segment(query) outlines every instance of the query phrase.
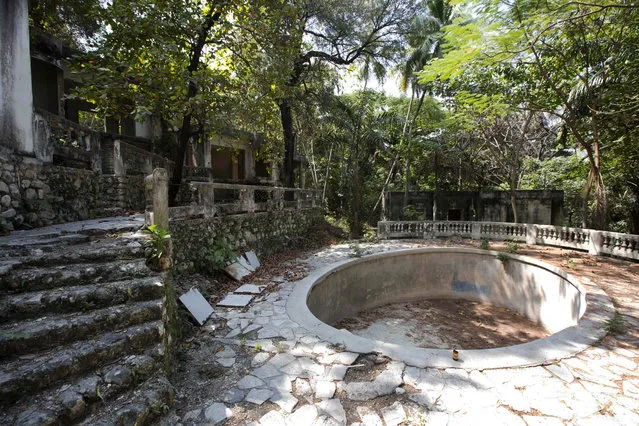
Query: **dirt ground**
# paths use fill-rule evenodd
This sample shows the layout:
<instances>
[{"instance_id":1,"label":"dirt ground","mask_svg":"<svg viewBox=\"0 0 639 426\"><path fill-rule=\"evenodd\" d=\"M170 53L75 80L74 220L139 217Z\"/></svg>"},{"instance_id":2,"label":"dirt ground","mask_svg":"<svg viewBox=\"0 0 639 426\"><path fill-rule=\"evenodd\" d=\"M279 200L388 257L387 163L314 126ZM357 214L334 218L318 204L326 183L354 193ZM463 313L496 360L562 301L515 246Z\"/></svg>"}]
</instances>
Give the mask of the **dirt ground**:
<instances>
[{"instance_id":1,"label":"dirt ground","mask_svg":"<svg viewBox=\"0 0 639 426\"><path fill-rule=\"evenodd\" d=\"M550 335L544 328L519 314L505 308L477 302L460 299L429 299L417 302L386 305L360 313L357 317L343 320L337 324L337 328L345 328L354 333L365 337L382 339L400 344L410 344L427 348L483 349L507 346L523 343Z\"/></svg>"}]
</instances>

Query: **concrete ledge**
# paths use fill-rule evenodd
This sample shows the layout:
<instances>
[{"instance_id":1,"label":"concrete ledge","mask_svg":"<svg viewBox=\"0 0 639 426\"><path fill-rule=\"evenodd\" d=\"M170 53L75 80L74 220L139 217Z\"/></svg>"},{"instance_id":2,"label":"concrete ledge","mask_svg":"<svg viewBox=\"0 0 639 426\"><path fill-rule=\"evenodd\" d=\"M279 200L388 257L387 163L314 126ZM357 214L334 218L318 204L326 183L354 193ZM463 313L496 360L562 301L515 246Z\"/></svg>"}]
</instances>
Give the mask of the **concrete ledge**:
<instances>
[{"instance_id":1,"label":"concrete ledge","mask_svg":"<svg viewBox=\"0 0 639 426\"><path fill-rule=\"evenodd\" d=\"M367 269L368 274L360 280L363 285L354 291L348 303L352 308L341 317L356 315L359 310L394 302L428 297L427 291L436 287L423 285L437 274L438 292L430 297L457 297L484 301L508 307L534 319L535 310L522 311L508 302L502 295L516 289L510 285L494 287L499 291L490 295L498 297L492 299L484 294L477 295L446 294L441 284L450 281L451 274L476 273L465 268L482 261L491 266L474 276L480 281L473 284L486 285L481 279L496 278L494 266L498 252L473 249L451 248L425 248L389 252L337 263L311 272L308 277L298 283L290 297L287 306L288 313L291 319L326 341L344 346L345 350L362 353L378 352L415 367L482 369L529 366L549 363L579 353L605 336L605 324L614 314L614 308L608 296L597 287L589 294L576 278L558 268L527 257L510 255L504 270L512 268L516 271L524 271L527 278L539 276L543 281L529 280L529 284L537 283L548 291L553 286L560 285L561 289L551 296L561 295L572 304L574 320L573 324L554 324L556 328L562 328L549 337L514 346L479 350L460 350L460 362L453 361L450 350L421 348L413 346L403 346L361 337L344 330L339 330L320 320L309 307L309 300L318 316L327 315L328 322L339 321L341 314L335 312L340 306L333 300L322 301L334 312L326 314L318 312L319 305L312 294L320 290L323 282L346 284L356 282L358 273ZM468 257L470 263L462 262L456 271L446 271L445 265L431 265L430 272L427 278L423 275L409 284L413 290L408 296L402 295L398 288L406 288L406 277L428 264L416 265L412 271L406 268L407 260L413 263L436 258L451 263ZM394 284L384 280L394 273L401 273L400 282L393 294L386 290L394 288ZM548 312L535 319L548 328L552 328L552 316ZM386 291L381 293L372 291L380 282ZM395 294L390 299L379 295ZM554 283L549 283L548 278L555 276ZM565 315L559 323L566 323ZM383 273L382 268L387 268L393 268ZM543 290L540 295L545 298Z\"/></svg>"}]
</instances>

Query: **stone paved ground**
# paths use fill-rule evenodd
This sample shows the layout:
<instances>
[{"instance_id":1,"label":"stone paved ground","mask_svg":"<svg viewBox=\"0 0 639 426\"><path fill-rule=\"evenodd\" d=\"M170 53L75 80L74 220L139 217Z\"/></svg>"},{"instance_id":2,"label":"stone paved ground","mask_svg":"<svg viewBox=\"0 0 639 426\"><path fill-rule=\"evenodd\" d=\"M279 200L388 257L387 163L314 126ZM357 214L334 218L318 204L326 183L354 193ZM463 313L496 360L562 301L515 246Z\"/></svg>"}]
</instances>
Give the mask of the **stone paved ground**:
<instances>
[{"instance_id":1,"label":"stone paved ground","mask_svg":"<svg viewBox=\"0 0 639 426\"><path fill-rule=\"evenodd\" d=\"M177 405L163 420L163 424L179 424L324 425L456 425L483 424L500 425L639 425L639 265L619 260L590 258L587 254L547 247L524 246L519 254L533 256L562 267L582 279L585 285L594 281L613 298L624 322L624 331L614 336L609 335L599 344L572 358L544 366L479 371L424 369L416 368L377 356L342 352L313 336L289 319L285 303L297 283L286 281L286 277L272 277L281 283L278 290L255 300L247 310L216 309L217 315L200 332L185 351L181 369L192 374L186 379L177 379ZM316 268L348 257L354 250L347 245L329 247L299 261ZM405 241L363 245L363 254L444 243L421 243ZM459 242L455 245L471 245L471 242Z\"/></svg>"}]
</instances>

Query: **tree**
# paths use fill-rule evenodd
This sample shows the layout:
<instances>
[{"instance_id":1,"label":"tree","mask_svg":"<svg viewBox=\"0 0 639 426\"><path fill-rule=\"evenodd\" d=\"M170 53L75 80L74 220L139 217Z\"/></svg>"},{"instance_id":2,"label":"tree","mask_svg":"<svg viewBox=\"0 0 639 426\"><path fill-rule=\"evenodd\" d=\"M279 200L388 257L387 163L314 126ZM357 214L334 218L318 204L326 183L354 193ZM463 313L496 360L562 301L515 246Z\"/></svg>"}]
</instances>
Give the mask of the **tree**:
<instances>
[{"instance_id":1,"label":"tree","mask_svg":"<svg viewBox=\"0 0 639 426\"><path fill-rule=\"evenodd\" d=\"M228 0L223 2L126 0L114 0L101 10L99 17L106 30L96 40L89 53L78 58L76 66L88 84L79 88L76 94L93 102L101 113L118 117L135 117L140 120L151 114L161 117L177 134L177 144L169 194L170 203L174 204L182 178L185 153L190 139L195 136L215 134L225 126L238 127L247 130L273 131L265 128L274 125L271 92L276 92L280 86L281 64L287 61L281 58L285 53L280 32L270 30L290 11L274 1ZM250 129L256 124L263 125L261 129Z\"/></svg>"},{"instance_id":2,"label":"tree","mask_svg":"<svg viewBox=\"0 0 639 426\"><path fill-rule=\"evenodd\" d=\"M293 112L293 98L295 89L307 82L308 72L319 62L329 63L335 66L348 66L361 59L379 57L392 57L399 46L400 37L410 17L414 15L415 5L412 0L373 0L369 2L349 2L342 0L325 0L320 2L301 0L295 4L298 15L285 23L296 27L295 36L288 39L290 47L297 52L290 64L286 83L288 90L278 101L281 119L285 152L284 159L284 174L285 186L294 187L294 170L295 138Z\"/></svg>"},{"instance_id":3,"label":"tree","mask_svg":"<svg viewBox=\"0 0 639 426\"><path fill-rule=\"evenodd\" d=\"M459 23L448 28L446 39L450 48L442 59L433 61L421 74L423 81L443 80L453 83L470 69L507 80L509 103L513 106L554 115L564 123L568 137L586 153L590 168L583 194L584 218L583 226L607 227L607 199L603 168L604 164L601 144L602 124L610 118L603 114L602 102L605 89L618 79L628 80L617 71L621 68L614 65L616 54L625 52L624 41L637 38L632 23L639 10L636 5L621 3L617 4L568 2L553 1L540 4L517 1L509 4L489 0L469 3L482 13L480 18L470 23ZM592 218L587 214L588 201L593 190L595 196Z\"/></svg>"},{"instance_id":4,"label":"tree","mask_svg":"<svg viewBox=\"0 0 639 426\"><path fill-rule=\"evenodd\" d=\"M448 0L427 0L427 13L419 16L413 21L407 38L411 50L403 66L401 84L404 91L410 86L411 90L411 98L404 135L407 141L407 146L405 170L405 183L403 207L407 208L410 179L411 161L411 151L413 127L422 107L426 90L418 84L415 72L421 70L433 58L440 58L442 54L442 41L443 37L442 28L452 23L453 15L453 8ZM413 101L417 95L418 102L414 112L411 117Z\"/></svg>"}]
</instances>

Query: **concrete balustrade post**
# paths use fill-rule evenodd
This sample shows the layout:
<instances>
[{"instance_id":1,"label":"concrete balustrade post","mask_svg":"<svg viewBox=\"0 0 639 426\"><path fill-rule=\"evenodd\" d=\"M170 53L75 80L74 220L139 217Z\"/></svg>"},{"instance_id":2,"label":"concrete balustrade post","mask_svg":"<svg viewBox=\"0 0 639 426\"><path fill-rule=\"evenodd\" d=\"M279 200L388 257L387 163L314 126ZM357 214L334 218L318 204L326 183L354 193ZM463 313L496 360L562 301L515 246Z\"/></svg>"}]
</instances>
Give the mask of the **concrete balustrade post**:
<instances>
[{"instance_id":1,"label":"concrete balustrade post","mask_svg":"<svg viewBox=\"0 0 639 426\"><path fill-rule=\"evenodd\" d=\"M525 225L526 229L526 244L530 245L534 245L536 244L537 236L537 225L527 224Z\"/></svg>"},{"instance_id":2,"label":"concrete balustrade post","mask_svg":"<svg viewBox=\"0 0 639 426\"><path fill-rule=\"evenodd\" d=\"M481 224L478 222L472 222L471 225L471 236L472 240L480 240L481 238Z\"/></svg>"},{"instance_id":3,"label":"concrete balustrade post","mask_svg":"<svg viewBox=\"0 0 639 426\"><path fill-rule=\"evenodd\" d=\"M603 235L601 231L590 230L589 235L589 254L598 256L602 253L603 239Z\"/></svg>"},{"instance_id":4,"label":"concrete balustrade post","mask_svg":"<svg viewBox=\"0 0 639 426\"><path fill-rule=\"evenodd\" d=\"M150 225L155 224L164 229L168 229L169 223L168 190L168 173L166 169L160 168L155 168L152 174L145 177L145 191L147 195L147 210L150 206L153 212L149 215L147 211L146 225Z\"/></svg>"}]
</instances>

